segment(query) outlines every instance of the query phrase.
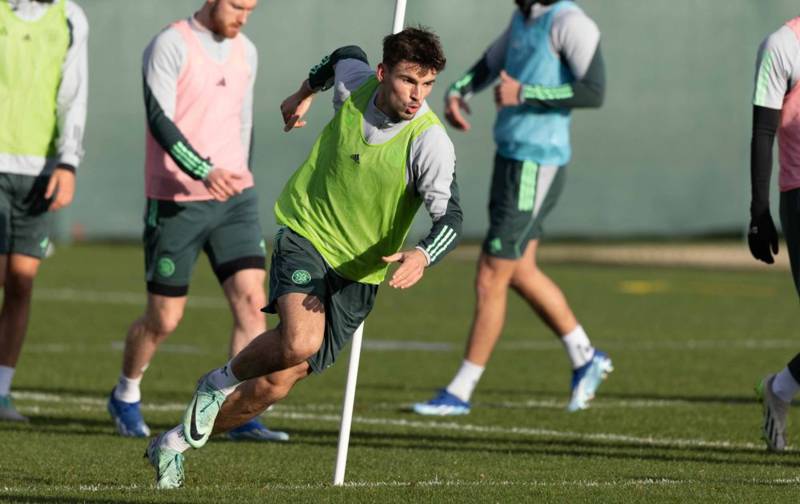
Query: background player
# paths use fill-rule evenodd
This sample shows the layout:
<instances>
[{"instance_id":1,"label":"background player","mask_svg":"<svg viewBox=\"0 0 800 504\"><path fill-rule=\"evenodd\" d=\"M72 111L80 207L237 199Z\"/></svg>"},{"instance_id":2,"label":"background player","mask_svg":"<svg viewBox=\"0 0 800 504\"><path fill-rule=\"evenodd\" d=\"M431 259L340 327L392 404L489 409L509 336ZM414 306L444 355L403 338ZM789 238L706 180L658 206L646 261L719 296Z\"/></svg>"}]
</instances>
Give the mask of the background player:
<instances>
[{"instance_id":1,"label":"background player","mask_svg":"<svg viewBox=\"0 0 800 504\"><path fill-rule=\"evenodd\" d=\"M770 181L772 169L772 151L776 132L779 138L780 168L779 178L781 223L786 240L794 283L800 294L800 91L797 86L800 81L800 17L791 20L764 40L759 50L753 104L753 120L751 150L751 219L748 234L749 249L755 258L769 264L774 263L773 254L778 254L778 237L770 211ZM763 406L762 434L769 449L775 451L783 451L787 445L786 436L787 419L790 403L800 390L800 353L780 372L765 377L756 389Z\"/></svg>"},{"instance_id":2,"label":"background player","mask_svg":"<svg viewBox=\"0 0 800 504\"><path fill-rule=\"evenodd\" d=\"M75 172L83 156L83 137L86 119L88 88L88 22L81 8L71 0L40 1L30 0L0 0L0 55L0 175L0 282L4 289L3 303L0 312L0 420L27 421L12 404L10 388L27 330L34 279L48 247L53 213L71 204L75 189Z\"/></svg>"},{"instance_id":3,"label":"background player","mask_svg":"<svg viewBox=\"0 0 800 504\"><path fill-rule=\"evenodd\" d=\"M143 55L144 95L147 117L147 152L145 172L146 204L144 238L148 297L145 314L130 325L126 340L121 375L109 398L108 409L121 435L143 437L150 434L140 410L140 382L159 345L176 329L185 309L192 269L201 250L205 252L230 304L233 322L229 354L234 355L256 336L266 330L266 318L259 310L265 303L265 251L249 157L252 140L253 90L257 72L257 49L241 31L258 0L207 0L194 16L174 23L154 38ZM286 433L269 431L255 419L228 434L235 439L288 440Z\"/></svg>"},{"instance_id":4,"label":"background player","mask_svg":"<svg viewBox=\"0 0 800 504\"><path fill-rule=\"evenodd\" d=\"M446 117L454 127L466 131L471 127L460 111L470 111L465 100L500 77L500 82L495 88L495 101L499 109L493 134L497 145L490 195L490 225L478 264L475 313L464 359L452 382L429 402L414 404L414 412L425 415L456 415L469 413L471 396L486 366L504 325L508 287L514 289L562 341L573 370L570 401L567 408L571 411L587 408L600 382L613 368L607 355L594 349L584 329L578 322L559 287L537 267L536 254L544 220L556 204L565 182L566 166L571 157L570 132L570 109L601 106L605 88L604 67L600 49L600 34L596 25L573 1L517 1L518 9L514 14L510 25L469 72L452 86L447 96Z\"/></svg>"}]
</instances>

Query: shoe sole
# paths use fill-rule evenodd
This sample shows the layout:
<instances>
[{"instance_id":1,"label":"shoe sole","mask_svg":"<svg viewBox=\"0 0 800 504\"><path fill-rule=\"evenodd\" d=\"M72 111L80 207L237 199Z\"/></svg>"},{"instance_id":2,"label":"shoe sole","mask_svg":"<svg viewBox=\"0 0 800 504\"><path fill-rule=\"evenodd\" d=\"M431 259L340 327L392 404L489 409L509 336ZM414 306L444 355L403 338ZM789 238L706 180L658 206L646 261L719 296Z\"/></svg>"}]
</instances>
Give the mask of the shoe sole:
<instances>
[{"instance_id":1,"label":"shoe sole","mask_svg":"<svg viewBox=\"0 0 800 504\"><path fill-rule=\"evenodd\" d=\"M415 405L413 409L414 412L420 415L427 416L437 416L441 417L448 416L461 416L466 415L470 413L470 409L462 409L458 410L454 409L445 410L445 411L436 407L431 407L431 409L426 409L429 407L420 407L419 405Z\"/></svg>"}]
</instances>

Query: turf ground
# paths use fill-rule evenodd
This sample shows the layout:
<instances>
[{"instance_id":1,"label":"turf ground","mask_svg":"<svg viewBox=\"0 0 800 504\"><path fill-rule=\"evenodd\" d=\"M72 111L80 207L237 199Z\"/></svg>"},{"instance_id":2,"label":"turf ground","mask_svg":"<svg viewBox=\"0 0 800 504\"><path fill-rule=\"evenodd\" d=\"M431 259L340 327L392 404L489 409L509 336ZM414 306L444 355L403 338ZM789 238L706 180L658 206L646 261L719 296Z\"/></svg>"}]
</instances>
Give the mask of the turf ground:
<instances>
[{"instance_id":1,"label":"turf ground","mask_svg":"<svg viewBox=\"0 0 800 504\"><path fill-rule=\"evenodd\" d=\"M505 334L475 395L473 412L464 418L426 419L407 412L411 402L426 399L449 379L459 363L471 315L473 262L464 258L448 261L428 272L421 285L402 293L383 288L367 326L345 489L330 487L347 357L323 375L300 383L291 396L265 417L269 426L291 432L290 444L231 443L219 438L202 450L188 453L186 489L165 493L152 490L153 473L142 457L146 442L116 437L105 409L105 399L118 374L124 331L142 309L141 255L137 247L96 245L62 248L42 267L29 336L15 380L16 403L33 419L30 425L0 424L0 501L59 502L462 502L588 501L794 502L800 485L798 451L776 456L765 453L758 436L760 410L752 395L753 384L766 372L779 369L800 347L797 336L798 302L787 273L553 264L545 268L563 287L594 343L611 354L616 368L590 411L564 413L570 375L561 347L518 299L511 300ZM191 291L193 298L181 327L156 357L143 383L146 418L155 432L175 425L200 373L224 362L230 319L205 259L201 259ZM790 441L797 441L800 431L790 431Z\"/></svg>"}]
</instances>

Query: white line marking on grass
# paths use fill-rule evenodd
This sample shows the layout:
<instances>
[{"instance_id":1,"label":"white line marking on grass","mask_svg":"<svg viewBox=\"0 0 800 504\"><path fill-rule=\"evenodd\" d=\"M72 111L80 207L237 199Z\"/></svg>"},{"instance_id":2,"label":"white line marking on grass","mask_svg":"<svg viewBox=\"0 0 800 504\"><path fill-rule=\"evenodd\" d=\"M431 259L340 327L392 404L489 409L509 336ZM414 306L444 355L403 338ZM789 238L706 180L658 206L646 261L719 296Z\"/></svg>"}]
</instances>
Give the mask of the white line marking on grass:
<instances>
[{"instance_id":1,"label":"white line marking on grass","mask_svg":"<svg viewBox=\"0 0 800 504\"><path fill-rule=\"evenodd\" d=\"M146 303L146 294L144 289L140 292L123 292L95 291L79 289L61 288L38 288L34 290L34 300L106 304L135 305L144 307ZM188 301L188 307L205 308L228 308L227 302L221 297L215 297L190 295Z\"/></svg>"},{"instance_id":2,"label":"white line marking on grass","mask_svg":"<svg viewBox=\"0 0 800 504\"><path fill-rule=\"evenodd\" d=\"M620 442L645 446L681 448L701 447L705 448L746 449L760 452L764 450L763 444L726 441L712 441L700 439L663 438L650 436L644 437L610 433L586 433L525 427L509 427L478 425L448 421L363 417L353 417L353 423L364 425L396 427L423 430L432 430L487 434L496 434L529 437L572 439L607 442ZM107 400L93 397L63 396L54 394L31 392L13 392L15 400L71 404L94 411L104 408ZM302 409L297 407L277 405L266 417L279 419L333 423L339 424L341 416L334 414L317 414L298 411L283 411L291 408ZM181 403L145 404L141 407L146 410L171 411L185 411L186 404Z\"/></svg>"},{"instance_id":3,"label":"white line marking on grass","mask_svg":"<svg viewBox=\"0 0 800 504\"><path fill-rule=\"evenodd\" d=\"M573 487L582 488L679 486L708 485L716 480L653 478L647 478L604 480L521 481L503 480L443 480L436 478L431 480L413 481L401 481L397 480L383 481L355 481L345 482L343 487L349 489L403 488L412 487L437 488L452 488L547 487ZM23 494L27 492L75 492L91 493L140 490L154 491L153 486L132 484L128 485L83 485L65 485L23 486L14 487L6 486L0 487L0 494ZM329 483L287 484L275 484L265 483L263 489L286 491L324 490L329 489L337 492L340 487L334 487ZM800 484L800 478L754 479L731 480L723 482L729 484L778 485L788 486ZM192 485L192 490L217 489L230 488L219 485Z\"/></svg>"},{"instance_id":4,"label":"white line marking on grass","mask_svg":"<svg viewBox=\"0 0 800 504\"><path fill-rule=\"evenodd\" d=\"M609 350L634 351L657 351L670 350L683 351L728 349L769 350L785 349L794 350L798 347L797 341L788 339L710 339L708 340L668 340L644 341L604 340L600 347ZM420 352L433 353L461 351L462 346L447 342L406 341L400 340L368 340L363 342L364 350L375 352ZM78 353L92 351L122 351L125 342L116 341L108 345L86 345L56 342L44 343L30 343L25 346L25 353ZM504 351L524 351L539 352L561 350L564 346L556 340L514 340L499 343L497 349ZM193 355L204 355L223 354L219 347L164 343L159 350L165 353Z\"/></svg>"},{"instance_id":5,"label":"white line marking on grass","mask_svg":"<svg viewBox=\"0 0 800 504\"><path fill-rule=\"evenodd\" d=\"M681 400L671 400L633 399L627 400L605 399L598 399L592 402L592 409L633 409L673 407L698 407L696 402ZM105 407L106 399L84 397L64 396L46 393L21 391L13 393L14 398L19 401L66 403L81 406L90 406ZM566 406L566 401L553 399L544 400L508 401L485 401L475 402L476 406L489 409L550 409L563 410ZM303 413L326 412L339 412L342 404L334 403L308 403L306 404L279 404L275 406L280 412L289 411ZM371 411L409 411L414 403L383 402L370 402L367 408ZM155 403L143 402L141 408L148 411L183 411L187 405L183 403ZM29 412L37 406L27 406L23 408ZM274 408L269 415L274 413Z\"/></svg>"},{"instance_id":6,"label":"white line marking on grass","mask_svg":"<svg viewBox=\"0 0 800 504\"><path fill-rule=\"evenodd\" d=\"M456 346L451 343L443 342L409 341L401 340L364 340L362 349L376 351L414 351L437 352L446 352L454 350Z\"/></svg>"}]
</instances>

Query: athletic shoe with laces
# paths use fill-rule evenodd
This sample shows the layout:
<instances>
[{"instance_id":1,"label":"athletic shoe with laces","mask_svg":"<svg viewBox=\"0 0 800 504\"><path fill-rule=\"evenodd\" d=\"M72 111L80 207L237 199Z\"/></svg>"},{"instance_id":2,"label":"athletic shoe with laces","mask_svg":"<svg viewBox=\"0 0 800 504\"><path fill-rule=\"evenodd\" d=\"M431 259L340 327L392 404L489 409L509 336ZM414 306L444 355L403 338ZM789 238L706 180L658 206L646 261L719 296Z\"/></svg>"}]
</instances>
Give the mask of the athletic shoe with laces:
<instances>
[{"instance_id":1,"label":"athletic shoe with laces","mask_svg":"<svg viewBox=\"0 0 800 504\"><path fill-rule=\"evenodd\" d=\"M471 407L470 403L462 400L445 389L441 389L435 397L427 402L417 403L413 405L413 411L418 414L429 416L447 416L464 415L469 414Z\"/></svg>"},{"instance_id":2,"label":"athletic shoe with laces","mask_svg":"<svg viewBox=\"0 0 800 504\"><path fill-rule=\"evenodd\" d=\"M150 434L150 430L143 418L140 407L141 402L129 403L116 399L114 394L116 387L111 392L108 400L107 407L108 411L116 426L119 434L126 437L148 437Z\"/></svg>"},{"instance_id":3,"label":"athletic shoe with laces","mask_svg":"<svg viewBox=\"0 0 800 504\"><path fill-rule=\"evenodd\" d=\"M269 429L256 419L253 419L243 425L228 432L227 435L231 440L270 441L285 442L289 440L289 434L281 431L274 431Z\"/></svg>"},{"instance_id":4,"label":"athletic shoe with laces","mask_svg":"<svg viewBox=\"0 0 800 504\"><path fill-rule=\"evenodd\" d=\"M566 409L571 412L587 409L591 400L595 397L596 391L600 385L614 369L611 360L608 355L601 351L596 350L591 360L581 367L573 371L571 386L571 397Z\"/></svg>"},{"instance_id":5,"label":"athletic shoe with laces","mask_svg":"<svg viewBox=\"0 0 800 504\"><path fill-rule=\"evenodd\" d=\"M186 410L183 418L184 436L189 445L195 448L200 448L205 445L212 432L215 420L226 398L225 394L208 381L209 373L201 378L193 397Z\"/></svg>"},{"instance_id":6,"label":"athletic shoe with laces","mask_svg":"<svg viewBox=\"0 0 800 504\"><path fill-rule=\"evenodd\" d=\"M184 458L183 454L161 444L164 433L150 441L145 453L145 456L156 472L156 487L159 489L174 489L182 487L184 483L184 471L183 464Z\"/></svg>"},{"instance_id":7,"label":"athletic shoe with laces","mask_svg":"<svg viewBox=\"0 0 800 504\"><path fill-rule=\"evenodd\" d=\"M774 374L766 377L756 386L756 393L758 400L762 403L763 413L762 436L769 450L777 452L785 450L787 444L786 440L787 420L790 403L783 401L773 393L772 386L775 376Z\"/></svg>"},{"instance_id":8,"label":"athletic shoe with laces","mask_svg":"<svg viewBox=\"0 0 800 504\"><path fill-rule=\"evenodd\" d=\"M0 421L25 422L29 422L28 418L19 413L14 404L10 394L8 395L0 395Z\"/></svg>"}]
</instances>

